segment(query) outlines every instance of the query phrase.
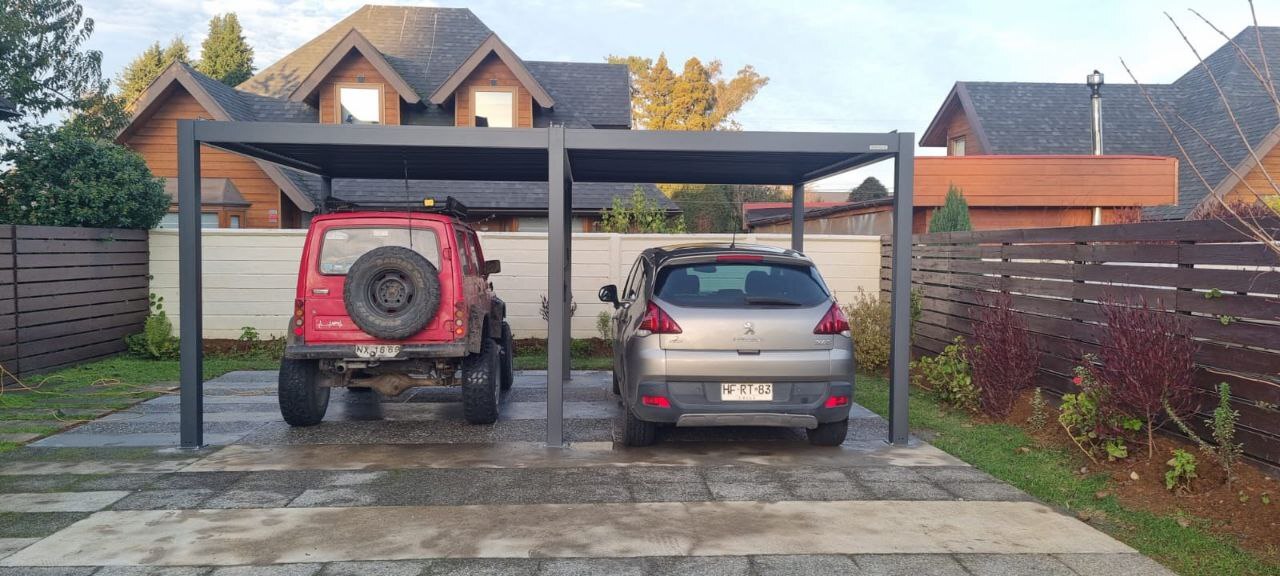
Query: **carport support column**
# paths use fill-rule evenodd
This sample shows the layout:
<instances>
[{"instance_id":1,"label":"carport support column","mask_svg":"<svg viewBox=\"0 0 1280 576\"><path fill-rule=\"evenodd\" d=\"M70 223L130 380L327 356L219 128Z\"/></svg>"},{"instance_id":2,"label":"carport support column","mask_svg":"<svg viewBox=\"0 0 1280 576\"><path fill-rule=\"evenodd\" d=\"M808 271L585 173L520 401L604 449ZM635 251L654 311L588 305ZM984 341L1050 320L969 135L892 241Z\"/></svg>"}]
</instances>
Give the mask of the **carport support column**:
<instances>
[{"instance_id":1,"label":"carport support column","mask_svg":"<svg viewBox=\"0 0 1280 576\"><path fill-rule=\"evenodd\" d=\"M799 183L792 186L792 205L791 248L798 252L803 252L804 218L804 183Z\"/></svg>"},{"instance_id":2,"label":"carport support column","mask_svg":"<svg viewBox=\"0 0 1280 576\"><path fill-rule=\"evenodd\" d=\"M180 441L183 448L194 449L203 446L202 323L202 279L200 169L200 144L195 137L195 120L179 120L177 125L179 229L180 361Z\"/></svg>"},{"instance_id":3,"label":"carport support column","mask_svg":"<svg viewBox=\"0 0 1280 576\"><path fill-rule=\"evenodd\" d=\"M895 445L907 445L909 438L909 415L908 406L909 390L908 367L911 351L911 320L910 316L912 228L913 212L914 134L900 132L895 165L893 218L891 292L892 296L890 365L891 369L891 388L889 402L889 442Z\"/></svg>"},{"instance_id":4,"label":"carport support column","mask_svg":"<svg viewBox=\"0 0 1280 576\"><path fill-rule=\"evenodd\" d=\"M548 319L547 427L547 445L553 447L563 446L563 386L569 375L569 341L568 272L569 234L568 209L570 192L566 168L565 133L563 126L549 127L548 156Z\"/></svg>"}]
</instances>

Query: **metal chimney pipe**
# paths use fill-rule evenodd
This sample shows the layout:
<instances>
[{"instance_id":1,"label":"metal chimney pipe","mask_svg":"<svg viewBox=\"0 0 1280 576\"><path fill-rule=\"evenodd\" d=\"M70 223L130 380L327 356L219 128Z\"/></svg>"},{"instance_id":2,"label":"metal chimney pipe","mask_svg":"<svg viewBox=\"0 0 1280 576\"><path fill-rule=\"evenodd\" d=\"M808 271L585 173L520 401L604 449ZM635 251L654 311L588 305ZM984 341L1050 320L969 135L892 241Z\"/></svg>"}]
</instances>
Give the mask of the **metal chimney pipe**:
<instances>
[{"instance_id":1,"label":"metal chimney pipe","mask_svg":"<svg viewBox=\"0 0 1280 576\"><path fill-rule=\"evenodd\" d=\"M1087 84L1091 90L1092 149L1093 155L1103 155L1103 150L1102 130L1101 121L1101 99L1100 90L1104 83L1104 75L1096 69L1092 73L1087 76Z\"/></svg>"},{"instance_id":2,"label":"metal chimney pipe","mask_svg":"<svg viewBox=\"0 0 1280 576\"><path fill-rule=\"evenodd\" d=\"M1101 99L1100 90L1104 83L1104 75L1099 71L1095 69L1091 74L1087 75L1086 82L1091 91L1091 115L1092 155L1103 155L1103 150L1101 115ZM1091 223L1096 226L1102 224L1102 207L1094 207Z\"/></svg>"}]
</instances>

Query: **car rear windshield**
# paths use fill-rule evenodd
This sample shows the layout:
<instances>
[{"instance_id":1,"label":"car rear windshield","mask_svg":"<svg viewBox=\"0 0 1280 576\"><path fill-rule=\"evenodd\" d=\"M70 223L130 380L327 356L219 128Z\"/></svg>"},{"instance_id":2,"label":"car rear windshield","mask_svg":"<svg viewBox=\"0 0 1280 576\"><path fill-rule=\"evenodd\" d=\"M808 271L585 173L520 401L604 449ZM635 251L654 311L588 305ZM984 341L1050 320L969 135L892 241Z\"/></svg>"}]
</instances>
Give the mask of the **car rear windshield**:
<instances>
[{"instance_id":1,"label":"car rear windshield","mask_svg":"<svg viewBox=\"0 0 1280 576\"><path fill-rule=\"evenodd\" d=\"M324 235L320 251L319 266L321 274L338 275L345 275L358 258L371 250L386 246L398 246L411 248L423 256L439 269L439 244L435 231L428 229L414 229L411 240L409 229L397 227L330 228Z\"/></svg>"},{"instance_id":2,"label":"car rear windshield","mask_svg":"<svg viewBox=\"0 0 1280 576\"><path fill-rule=\"evenodd\" d=\"M766 263L699 263L666 266L658 271L653 293L660 299L682 307L811 307L826 301L830 297L812 266L800 266Z\"/></svg>"}]
</instances>

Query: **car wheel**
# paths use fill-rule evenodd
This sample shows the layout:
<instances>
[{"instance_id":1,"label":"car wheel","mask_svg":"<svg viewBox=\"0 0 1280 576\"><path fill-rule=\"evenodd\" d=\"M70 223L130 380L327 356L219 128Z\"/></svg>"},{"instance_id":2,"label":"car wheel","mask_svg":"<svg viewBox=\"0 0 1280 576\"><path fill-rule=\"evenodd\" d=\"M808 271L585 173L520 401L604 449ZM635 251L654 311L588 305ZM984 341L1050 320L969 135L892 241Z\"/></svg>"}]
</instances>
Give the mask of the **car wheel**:
<instances>
[{"instance_id":1,"label":"car wheel","mask_svg":"<svg viewBox=\"0 0 1280 576\"><path fill-rule=\"evenodd\" d=\"M278 400L282 416L289 425L298 427L315 425L321 422L327 410L331 388L320 385L318 361L308 360L284 359L281 363L278 382Z\"/></svg>"},{"instance_id":2,"label":"car wheel","mask_svg":"<svg viewBox=\"0 0 1280 576\"><path fill-rule=\"evenodd\" d=\"M621 396L620 384L616 367L611 371L612 377L612 393L616 396Z\"/></svg>"},{"instance_id":3,"label":"car wheel","mask_svg":"<svg viewBox=\"0 0 1280 576\"><path fill-rule=\"evenodd\" d=\"M377 338L396 340L407 338L421 331L435 314L439 305L441 288L438 269L419 253L407 248L396 246L384 246L370 251L359 257L350 268L344 282L343 298L347 313L360 329Z\"/></svg>"},{"instance_id":4,"label":"car wheel","mask_svg":"<svg viewBox=\"0 0 1280 576\"><path fill-rule=\"evenodd\" d=\"M484 339L481 352L470 355L464 360L462 371L463 378L462 389L464 417L469 424L492 424L497 420L499 411L501 358L497 345L490 339Z\"/></svg>"},{"instance_id":5,"label":"car wheel","mask_svg":"<svg viewBox=\"0 0 1280 576\"><path fill-rule=\"evenodd\" d=\"M819 424L817 428L807 430L808 439L810 444L818 446L838 446L844 443L847 437L848 429L848 420L844 419L839 421Z\"/></svg>"},{"instance_id":6,"label":"car wheel","mask_svg":"<svg viewBox=\"0 0 1280 576\"><path fill-rule=\"evenodd\" d=\"M513 336L509 324L502 322L501 353L502 358L501 365L501 390L505 391L511 389L514 382L514 349Z\"/></svg>"},{"instance_id":7,"label":"car wheel","mask_svg":"<svg viewBox=\"0 0 1280 576\"><path fill-rule=\"evenodd\" d=\"M651 445L655 442L657 433L657 423L645 421L639 419L631 410L624 407L625 413L625 419L623 433L623 445L630 447L642 447Z\"/></svg>"}]
</instances>

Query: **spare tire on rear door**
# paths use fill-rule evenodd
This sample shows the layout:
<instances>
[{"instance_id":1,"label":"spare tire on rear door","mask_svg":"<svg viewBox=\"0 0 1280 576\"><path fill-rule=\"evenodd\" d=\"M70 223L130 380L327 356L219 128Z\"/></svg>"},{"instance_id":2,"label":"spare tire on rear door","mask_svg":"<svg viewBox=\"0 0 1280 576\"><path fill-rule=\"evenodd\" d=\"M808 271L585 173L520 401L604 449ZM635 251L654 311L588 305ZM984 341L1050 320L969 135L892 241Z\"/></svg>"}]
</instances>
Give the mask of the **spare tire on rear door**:
<instances>
[{"instance_id":1,"label":"spare tire on rear door","mask_svg":"<svg viewBox=\"0 0 1280 576\"><path fill-rule=\"evenodd\" d=\"M385 339L404 339L422 330L435 314L440 302L440 285L437 268L420 254L408 248L396 246L384 246L365 253L349 268L345 281L343 296L347 313L358 327L374 337Z\"/></svg>"}]
</instances>

